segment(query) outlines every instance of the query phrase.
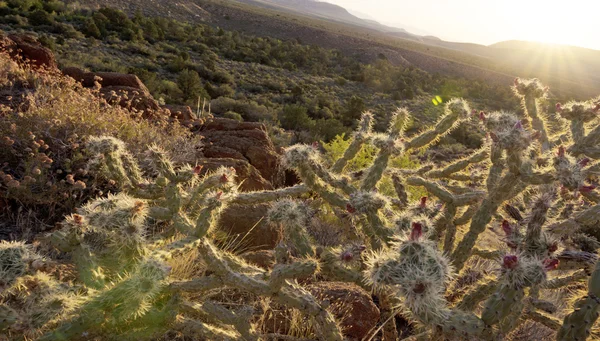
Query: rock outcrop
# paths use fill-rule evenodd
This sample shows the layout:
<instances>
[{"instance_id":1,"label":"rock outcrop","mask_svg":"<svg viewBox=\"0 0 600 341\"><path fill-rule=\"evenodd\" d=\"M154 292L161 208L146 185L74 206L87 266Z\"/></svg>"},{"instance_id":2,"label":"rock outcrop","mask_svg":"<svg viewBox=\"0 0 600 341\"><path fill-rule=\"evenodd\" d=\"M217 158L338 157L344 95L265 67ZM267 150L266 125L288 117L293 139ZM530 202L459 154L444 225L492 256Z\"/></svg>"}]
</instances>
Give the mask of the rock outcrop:
<instances>
[{"instance_id":1,"label":"rock outcrop","mask_svg":"<svg viewBox=\"0 0 600 341\"><path fill-rule=\"evenodd\" d=\"M222 213L219 219L218 224L219 229L224 232L244 247L250 250L272 250L282 239L282 232L279 228L267 223L266 220L267 212L270 206L269 204L262 204L243 206L234 204L227 207Z\"/></svg>"},{"instance_id":2,"label":"rock outcrop","mask_svg":"<svg viewBox=\"0 0 600 341\"><path fill-rule=\"evenodd\" d=\"M345 335L351 339L357 340L361 340L367 336L370 331L372 331L379 321L380 311L372 300L371 295L360 287L354 284L342 282L318 282L308 286L307 290L313 294L316 298L322 301L328 300L331 304L330 308L332 312L341 323L342 330Z\"/></svg>"},{"instance_id":3,"label":"rock outcrop","mask_svg":"<svg viewBox=\"0 0 600 341\"><path fill-rule=\"evenodd\" d=\"M0 35L0 50L6 51L12 59L18 62L26 62L35 67L40 68L45 68L51 70L58 70L56 60L51 50L43 46L33 37L28 35L12 34L6 36Z\"/></svg>"},{"instance_id":4,"label":"rock outcrop","mask_svg":"<svg viewBox=\"0 0 600 341\"><path fill-rule=\"evenodd\" d=\"M229 158L247 161L248 163L256 168L264 179L272 184L277 182L277 177L279 170L279 155L276 151L274 146L267 133L266 127L262 123L246 122L239 122L235 120L222 118L213 118L204 123L197 132L197 133L205 138L205 144L204 155L209 158Z\"/></svg>"}]
</instances>

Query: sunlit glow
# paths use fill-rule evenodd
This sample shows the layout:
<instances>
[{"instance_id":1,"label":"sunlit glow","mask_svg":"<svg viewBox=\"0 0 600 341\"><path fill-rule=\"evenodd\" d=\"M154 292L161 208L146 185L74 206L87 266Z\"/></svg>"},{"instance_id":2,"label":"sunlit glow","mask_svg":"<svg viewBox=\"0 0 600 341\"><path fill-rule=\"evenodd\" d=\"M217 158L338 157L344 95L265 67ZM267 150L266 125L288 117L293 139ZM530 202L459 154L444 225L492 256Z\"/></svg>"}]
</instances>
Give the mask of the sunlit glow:
<instances>
[{"instance_id":1,"label":"sunlit glow","mask_svg":"<svg viewBox=\"0 0 600 341\"><path fill-rule=\"evenodd\" d=\"M386 24L390 24L412 30L421 35L425 32L446 40L478 43L487 45L506 40L526 40L586 47L600 50L600 21L597 16L600 11L600 1L580 0L513 0L493 1L471 0L423 0L417 1L395 0L325 0L364 14Z\"/></svg>"}]
</instances>

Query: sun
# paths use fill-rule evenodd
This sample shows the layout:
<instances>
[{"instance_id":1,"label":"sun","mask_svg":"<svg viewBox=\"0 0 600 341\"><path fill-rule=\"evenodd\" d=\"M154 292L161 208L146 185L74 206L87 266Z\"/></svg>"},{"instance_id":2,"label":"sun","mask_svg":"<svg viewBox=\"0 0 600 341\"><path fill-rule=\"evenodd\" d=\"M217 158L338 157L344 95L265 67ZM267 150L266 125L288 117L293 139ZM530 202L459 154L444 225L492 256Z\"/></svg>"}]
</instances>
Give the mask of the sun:
<instances>
[{"instance_id":1,"label":"sun","mask_svg":"<svg viewBox=\"0 0 600 341\"><path fill-rule=\"evenodd\" d=\"M587 4L577 0L571 0L572 4L566 4L563 0L559 1L551 0L544 1L538 0L524 0L519 2L518 8L509 8L512 18L510 27L506 28L518 39L553 44L588 46L594 48L600 48L600 46L591 46L598 42L598 38L594 36L598 29L597 21L593 17L593 13L600 8L596 3L591 2Z\"/></svg>"}]
</instances>

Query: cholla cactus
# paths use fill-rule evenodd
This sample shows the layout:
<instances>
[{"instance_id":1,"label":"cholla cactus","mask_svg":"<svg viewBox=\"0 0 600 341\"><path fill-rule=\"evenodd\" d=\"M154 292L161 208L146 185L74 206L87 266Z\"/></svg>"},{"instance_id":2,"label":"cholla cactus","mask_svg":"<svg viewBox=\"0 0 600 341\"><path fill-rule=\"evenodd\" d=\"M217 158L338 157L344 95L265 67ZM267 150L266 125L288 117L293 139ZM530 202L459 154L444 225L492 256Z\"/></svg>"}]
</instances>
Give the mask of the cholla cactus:
<instances>
[{"instance_id":1,"label":"cholla cactus","mask_svg":"<svg viewBox=\"0 0 600 341\"><path fill-rule=\"evenodd\" d=\"M3 286L10 285L18 278L26 274L30 268L31 262L35 260L35 256L27 244L20 242L12 242L0 241L0 288Z\"/></svg>"},{"instance_id":2,"label":"cholla cactus","mask_svg":"<svg viewBox=\"0 0 600 341\"><path fill-rule=\"evenodd\" d=\"M544 112L548 89L537 80L516 80L514 90L522 100L523 112L518 114L502 111L478 114L490 138L482 149L465 158L438 168L430 165L417 170L387 169L389 158L417 148L423 148L474 113L463 101L455 100L447 104L444 116L434 128L412 138L405 136L401 125L408 113L403 110L392 117L390 127L385 134L371 133L363 123L348 151L328 170L316 151L307 146L291 146L283 157L287 165L297 171L304 184L317 194L335 210L344 211L358 222L357 236L370 243L372 254L366 263L344 266L342 248L323 249L320 254L326 277L357 282L348 270L366 266L364 287L379 289L388 294L393 291L400 297L405 313L421 323L435 334L472 339L494 339L508 334L525 320L532 320L558 331L560 325L555 318L545 315L547 311L556 311L552 304L539 298L540 290L557 289L581 280L583 269L589 269L597 257L583 251L559 249L582 245L588 252L595 249L594 237L585 234L598 219L597 206L585 206L578 211L574 202L582 197L593 205L600 201L591 182L597 174L597 166L593 159L598 157L596 145L600 128L591 126L600 107L593 101L556 107L562 117L572 121L570 135L560 130L555 136L549 128L548 113ZM473 256L500 261L498 277L486 276L453 305L444 298L448 284ZM344 167L362 144L370 142L380 150L372 165L364 170L360 179L342 174ZM478 239L483 232L493 226L501 227L502 242L508 250L490 250L478 247ZM504 202L524 199L532 211L525 213L510 205L509 216L498 223L492 222ZM406 185L424 187L432 197L413 207L407 202ZM381 178L390 173L398 198L387 198L374 191ZM462 172L475 164L479 172L487 168L487 175L475 177ZM565 277L553 277L549 271L557 268L575 272ZM461 311L476 307L485 300L482 316ZM580 232L567 240L564 235L570 228ZM361 122L369 122L373 119L367 112ZM458 239L458 227L467 225ZM395 234L404 235L398 243ZM429 205L433 197L440 201ZM561 242L573 239L570 245ZM553 148L560 151L551 156ZM583 318L588 327L591 320Z\"/></svg>"},{"instance_id":3,"label":"cholla cactus","mask_svg":"<svg viewBox=\"0 0 600 341\"><path fill-rule=\"evenodd\" d=\"M304 184L273 191L238 193L233 169L220 168L199 178L200 168L174 165L162 149L151 145L144 161L152 173L144 177L138 164L120 141L109 137L89 138L90 171L116 184L122 193L95 199L72 214L47 240L74 261L80 279L71 285L55 286L56 280L39 270L28 247L18 243L0 243L1 284L12 288L0 297L0 330L26 337L42 336L40 340L65 340L85 337L132 339L149 339L172 329L191 337L214 340L259 340L263 338L252 323L253 308L232 309L214 299L213 291L226 286L292 308L312 320L314 339L339 341L345 337L333 315L300 284L304 280L324 279L356 283L378 295L385 339L398 339L393 318L398 311L422 327L422 338L501 340L526 321L535 321L557 332L558 340L582 340L594 335L594 324L598 316L600 290L597 227L600 222L600 197L593 186L598 174L600 127L597 120L598 100L557 106L561 119L571 120L570 131L551 131L545 107L547 89L537 80L516 80L514 90L523 103L523 112L476 113L462 100L449 101L440 120L430 129L409 137L404 130L409 114L405 109L392 114L387 132L372 132L373 115L365 112L346 152L329 167L315 146L298 145L285 149L283 164L297 172ZM275 250L276 265L270 270L261 269L222 249L213 242L216 222L222 209L230 203L249 204L272 202L267 221L282 228L284 237ZM458 125L477 117L490 137L479 150L459 160L441 165L428 164L415 170L391 169L389 160L429 146ZM316 244L307 227L325 211L349 232L342 245L325 247ZM575 310L559 321L556 305L544 299L548 291L579 284L591 273L587 295L577 299ZM195 251L206 266L206 273L184 280L172 278L170 264ZM344 168L367 143L378 149L371 165L350 175ZM429 193L415 204L408 201L407 186L421 187ZM397 198L385 196L381 183L392 184ZM22 290L31 282L43 289L39 295ZM64 314L48 302L58 302ZM304 196L302 201L290 198Z\"/></svg>"},{"instance_id":4,"label":"cholla cactus","mask_svg":"<svg viewBox=\"0 0 600 341\"><path fill-rule=\"evenodd\" d=\"M69 340L87 335L91 337L129 339L149 339L174 328L190 336L218 340L240 339L258 340L258 335L250 322L250 313L233 312L209 300L196 303L182 299L181 294L192 290L199 299L216 287L228 286L249 291L253 294L279 298L279 303L295 308L317 321L316 334L326 340L342 340L342 334L331 314L320 306L313 296L295 283L295 279L311 276L320 266L313 258L313 243L305 231L310 212L307 206L282 198L306 192L303 188L237 194L234 169L222 167L199 178L200 168L187 166L176 167L162 150L155 146L151 147L145 161L157 173L151 178L142 177L137 164L118 139L103 137L91 138L88 153L92 155L90 170L95 169L107 178L121 182L124 192L91 201L66 218L61 229L52 233L46 240L61 251L71 255L84 291L77 292L66 286L63 291L47 290L39 300L33 293L24 294L22 290L11 291L36 304L38 309L16 309L10 305L0 305L4 321L0 328L19 334L38 337L42 340ZM269 272L247 263L238 257L216 247L211 240L219 213L230 201L258 203L280 199L270 212L270 221L284 226L288 236L286 243L307 258L303 260L283 259ZM56 284L56 280L41 273L29 275L31 257L27 247L21 243L3 244L1 250L6 252L6 265L2 269L20 289L35 278ZM214 274L182 282L171 283L169 263L180 255L197 249L201 251L205 262L209 263ZM160 234L151 233L150 225L159 221L167 229ZM23 327L30 316L37 316L36 322ZM55 302L52 309L42 302ZM7 296L7 302L15 300Z\"/></svg>"}]
</instances>

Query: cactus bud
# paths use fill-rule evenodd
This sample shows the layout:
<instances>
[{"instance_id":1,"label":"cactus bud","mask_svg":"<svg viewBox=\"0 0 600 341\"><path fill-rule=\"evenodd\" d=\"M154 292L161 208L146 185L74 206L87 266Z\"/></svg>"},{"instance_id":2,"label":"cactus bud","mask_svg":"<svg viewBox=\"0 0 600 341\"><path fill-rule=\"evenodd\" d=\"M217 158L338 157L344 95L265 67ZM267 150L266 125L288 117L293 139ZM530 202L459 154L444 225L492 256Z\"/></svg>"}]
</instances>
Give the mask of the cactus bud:
<instances>
[{"instance_id":1,"label":"cactus bud","mask_svg":"<svg viewBox=\"0 0 600 341\"><path fill-rule=\"evenodd\" d=\"M558 157L564 157L565 155L565 150L564 146L559 146L558 151L557 153Z\"/></svg>"},{"instance_id":2,"label":"cactus bud","mask_svg":"<svg viewBox=\"0 0 600 341\"><path fill-rule=\"evenodd\" d=\"M85 218L81 215L77 214L73 214L73 221L77 224L81 225L83 223L84 219Z\"/></svg>"},{"instance_id":3,"label":"cactus bud","mask_svg":"<svg viewBox=\"0 0 600 341\"><path fill-rule=\"evenodd\" d=\"M512 228L507 220L503 220L502 224L502 228L507 237L508 236L512 235L512 231L513 232Z\"/></svg>"},{"instance_id":4,"label":"cactus bud","mask_svg":"<svg viewBox=\"0 0 600 341\"><path fill-rule=\"evenodd\" d=\"M523 130L523 126L521 121L520 120L514 125L514 129Z\"/></svg>"},{"instance_id":5,"label":"cactus bud","mask_svg":"<svg viewBox=\"0 0 600 341\"><path fill-rule=\"evenodd\" d=\"M356 209L349 203L346 204L346 209L348 213L353 214L356 212Z\"/></svg>"},{"instance_id":6,"label":"cactus bud","mask_svg":"<svg viewBox=\"0 0 600 341\"><path fill-rule=\"evenodd\" d=\"M558 267L559 263L559 260L557 259L545 259L543 262L544 267L546 271L549 271L554 270Z\"/></svg>"},{"instance_id":7,"label":"cactus bud","mask_svg":"<svg viewBox=\"0 0 600 341\"><path fill-rule=\"evenodd\" d=\"M340 255L340 259L344 262L351 262L354 258L353 253L349 251L345 251Z\"/></svg>"},{"instance_id":8,"label":"cactus bud","mask_svg":"<svg viewBox=\"0 0 600 341\"><path fill-rule=\"evenodd\" d=\"M580 192L583 193L588 193L594 190L597 187L594 185L589 185L587 186L581 186L579 189Z\"/></svg>"},{"instance_id":9,"label":"cactus bud","mask_svg":"<svg viewBox=\"0 0 600 341\"><path fill-rule=\"evenodd\" d=\"M199 175L201 171L203 168L203 166L202 165L198 165L194 167L193 172L195 175Z\"/></svg>"},{"instance_id":10,"label":"cactus bud","mask_svg":"<svg viewBox=\"0 0 600 341\"><path fill-rule=\"evenodd\" d=\"M487 114L483 111L482 110L479 114L479 119L482 121L484 121L486 118L485 114Z\"/></svg>"},{"instance_id":11,"label":"cactus bud","mask_svg":"<svg viewBox=\"0 0 600 341\"><path fill-rule=\"evenodd\" d=\"M590 161L590 159L586 157L586 158L581 159L578 163L581 167L584 167L588 165Z\"/></svg>"},{"instance_id":12,"label":"cactus bud","mask_svg":"<svg viewBox=\"0 0 600 341\"><path fill-rule=\"evenodd\" d=\"M518 257L515 255L505 255L503 259L503 267L507 269L514 269L518 264Z\"/></svg>"},{"instance_id":13,"label":"cactus bud","mask_svg":"<svg viewBox=\"0 0 600 341\"><path fill-rule=\"evenodd\" d=\"M555 252L558 248L558 244L555 242L548 245L548 252L551 253Z\"/></svg>"},{"instance_id":14,"label":"cactus bud","mask_svg":"<svg viewBox=\"0 0 600 341\"><path fill-rule=\"evenodd\" d=\"M414 222L412 225L412 230L409 239L412 241L418 241L418 240L422 235L423 231L422 230L422 224L418 222Z\"/></svg>"},{"instance_id":15,"label":"cactus bud","mask_svg":"<svg viewBox=\"0 0 600 341\"><path fill-rule=\"evenodd\" d=\"M562 111L562 104L560 103L556 103L556 110L558 111Z\"/></svg>"},{"instance_id":16,"label":"cactus bud","mask_svg":"<svg viewBox=\"0 0 600 341\"><path fill-rule=\"evenodd\" d=\"M228 178L226 174L224 174L220 177L220 181L223 183L226 183L228 180Z\"/></svg>"},{"instance_id":17,"label":"cactus bud","mask_svg":"<svg viewBox=\"0 0 600 341\"><path fill-rule=\"evenodd\" d=\"M420 203L419 207L421 208L425 208L427 203L427 197L425 196L420 198Z\"/></svg>"}]
</instances>

